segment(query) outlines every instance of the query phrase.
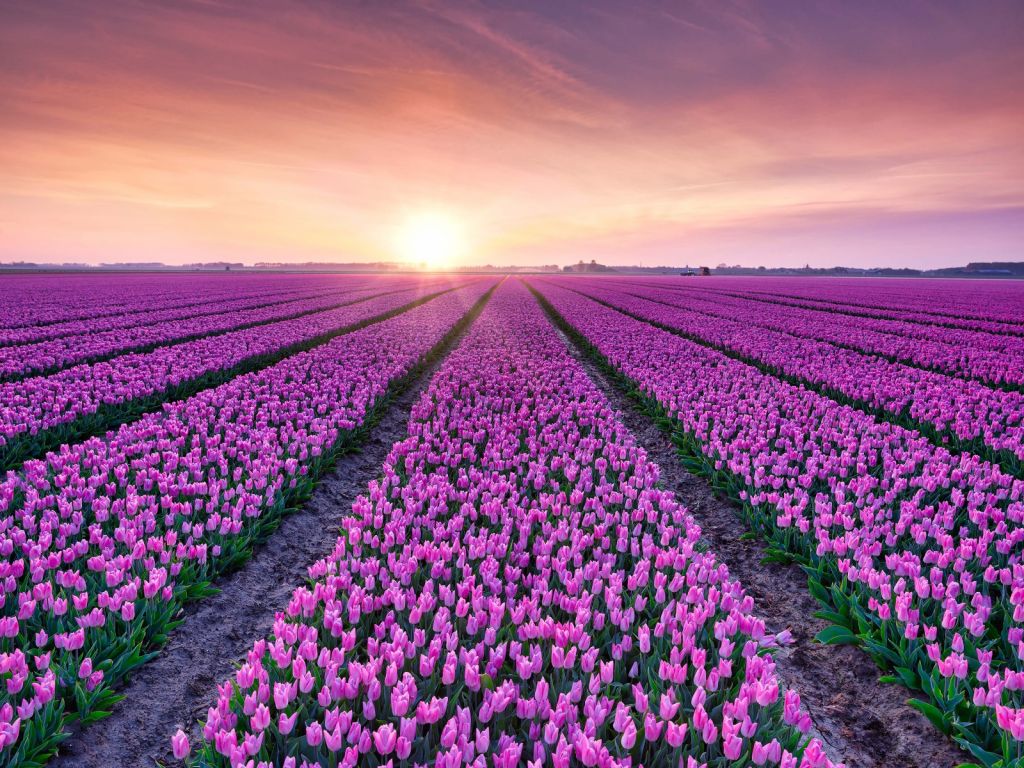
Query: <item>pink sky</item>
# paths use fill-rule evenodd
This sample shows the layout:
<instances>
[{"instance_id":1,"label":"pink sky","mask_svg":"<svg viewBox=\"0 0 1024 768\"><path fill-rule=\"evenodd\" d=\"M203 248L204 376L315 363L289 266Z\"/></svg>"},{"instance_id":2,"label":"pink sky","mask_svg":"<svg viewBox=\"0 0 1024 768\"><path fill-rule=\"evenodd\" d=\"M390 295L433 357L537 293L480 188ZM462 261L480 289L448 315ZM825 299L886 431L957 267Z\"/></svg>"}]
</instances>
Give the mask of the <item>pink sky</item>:
<instances>
[{"instance_id":1,"label":"pink sky","mask_svg":"<svg viewBox=\"0 0 1024 768\"><path fill-rule=\"evenodd\" d=\"M395 260L396 233L408 217L436 210L460 223L468 263L539 264L595 258L606 263L950 266L973 260L1024 260L1024 7L1018 2L676 2L398 3L226 1L89 3L28 0L4 4L0 22L0 260L73 261L231 261Z\"/></svg>"}]
</instances>

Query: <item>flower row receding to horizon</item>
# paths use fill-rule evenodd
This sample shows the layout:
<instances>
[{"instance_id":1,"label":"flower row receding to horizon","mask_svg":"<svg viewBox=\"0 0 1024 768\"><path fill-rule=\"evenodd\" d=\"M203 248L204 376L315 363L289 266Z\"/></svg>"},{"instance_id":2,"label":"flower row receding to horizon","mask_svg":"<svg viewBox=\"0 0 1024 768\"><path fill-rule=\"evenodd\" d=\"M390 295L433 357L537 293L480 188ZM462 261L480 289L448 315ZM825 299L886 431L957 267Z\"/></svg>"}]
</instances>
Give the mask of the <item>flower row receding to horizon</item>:
<instances>
[{"instance_id":1,"label":"flower row receding to horizon","mask_svg":"<svg viewBox=\"0 0 1024 768\"><path fill-rule=\"evenodd\" d=\"M270 639L259 639L210 709L193 765L255 768L366 765L494 768L594 766L832 766L817 741L803 735L811 725L795 691L782 691L768 649L776 643L752 611L753 601L716 558L699 546L700 528L669 492L658 488L658 468L640 448L521 283L509 280L501 286L413 408L407 438L393 445L382 474L340 519L342 532L331 555L310 567L310 584L296 589L285 611L277 614ZM189 754L188 738L181 732L171 742L177 757Z\"/></svg>"},{"instance_id":2,"label":"flower row receding to horizon","mask_svg":"<svg viewBox=\"0 0 1024 768\"><path fill-rule=\"evenodd\" d=\"M918 433L781 380L717 351L623 314L566 288L535 280L534 285L558 313L606 361L674 421L678 441L702 471L748 506L755 524L782 549L803 558L812 569L842 641L861 643L878 659L893 668L903 682L928 694L931 718L953 736L993 757L1019 761L1024 729L1024 482L970 453L953 454Z\"/></svg>"},{"instance_id":3,"label":"flower row receding to horizon","mask_svg":"<svg viewBox=\"0 0 1024 768\"><path fill-rule=\"evenodd\" d=\"M310 488L314 477L332 464L334 452L347 444L388 389L436 348L494 282L485 279L442 295L394 317L172 404L104 436L61 448L9 475L0 485L0 597L0 760L14 764L51 753L71 717L96 718L114 702L111 687L164 641L184 601L202 596L211 578L246 559L262 526L270 525Z\"/></svg>"}]
</instances>

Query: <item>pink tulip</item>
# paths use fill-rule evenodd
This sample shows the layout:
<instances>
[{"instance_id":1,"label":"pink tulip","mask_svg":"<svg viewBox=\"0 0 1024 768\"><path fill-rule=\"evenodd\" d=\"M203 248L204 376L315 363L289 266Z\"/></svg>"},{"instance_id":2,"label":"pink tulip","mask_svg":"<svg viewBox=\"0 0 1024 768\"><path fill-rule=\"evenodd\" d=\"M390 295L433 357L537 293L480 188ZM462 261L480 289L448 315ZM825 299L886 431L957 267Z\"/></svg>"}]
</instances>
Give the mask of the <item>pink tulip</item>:
<instances>
[{"instance_id":1,"label":"pink tulip","mask_svg":"<svg viewBox=\"0 0 1024 768\"><path fill-rule=\"evenodd\" d=\"M794 738L803 713L790 725L770 706L779 696L773 663L760 642L769 635L752 602L714 555L700 546L700 527L658 482L658 472L521 283L506 280L460 343L448 356L411 412L406 438L395 444L377 479L339 520L342 532L332 553L310 567L310 583L301 587L247 659L257 673L249 692L223 687L204 734L209 741L252 721L259 704L275 704L281 741L262 747L277 762L300 738L283 719L285 711L321 713L304 730L311 748L324 741L342 765L357 765L371 750L386 760L457 766L544 764L620 767L624 751L646 765L667 746L682 751L691 729L731 753L746 739ZM207 537L233 521L229 508L217 507L202 519L220 515ZM304 459L290 455L285 478L299 476ZM653 713L645 686L657 691ZM692 706L692 720L675 721Z\"/></svg>"},{"instance_id":2,"label":"pink tulip","mask_svg":"<svg viewBox=\"0 0 1024 768\"><path fill-rule=\"evenodd\" d=\"M378 753L382 756L386 756L391 753L395 749L398 737L396 729L389 723L380 726L374 733L373 738L374 745Z\"/></svg>"},{"instance_id":3,"label":"pink tulip","mask_svg":"<svg viewBox=\"0 0 1024 768\"><path fill-rule=\"evenodd\" d=\"M189 756L191 750L188 737L180 728L171 738L171 745L174 758L178 760L183 760Z\"/></svg>"}]
</instances>

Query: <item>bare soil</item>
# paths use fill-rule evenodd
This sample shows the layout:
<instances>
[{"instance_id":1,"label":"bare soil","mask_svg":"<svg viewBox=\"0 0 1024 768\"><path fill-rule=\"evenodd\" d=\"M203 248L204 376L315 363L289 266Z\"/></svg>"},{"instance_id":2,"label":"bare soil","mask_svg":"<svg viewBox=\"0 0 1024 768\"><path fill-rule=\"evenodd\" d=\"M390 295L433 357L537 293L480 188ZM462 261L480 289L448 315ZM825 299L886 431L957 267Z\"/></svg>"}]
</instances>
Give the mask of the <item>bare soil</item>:
<instances>
[{"instance_id":1,"label":"bare soil","mask_svg":"<svg viewBox=\"0 0 1024 768\"><path fill-rule=\"evenodd\" d=\"M905 704L912 693L901 686L879 683L880 670L866 654L852 646L822 645L813 638L829 624L813 615L819 607L807 588L807 578L799 566L761 562L767 548L763 541L740 538L748 531L736 502L718 497L705 480L685 470L670 436L660 428L563 335L568 347L615 408L634 437L660 467L662 487L673 492L700 524L706 543L755 600L755 610L774 634L789 628L795 641L786 648L772 650L782 684L797 691L814 722L813 734L820 738L830 759L843 761L849 768L949 768L970 761L970 757L936 729L923 715Z\"/></svg>"},{"instance_id":2,"label":"bare soil","mask_svg":"<svg viewBox=\"0 0 1024 768\"><path fill-rule=\"evenodd\" d=\"M439 362L416 379L387 409L359 451L343 456L330 474L324 476L308 501L300 509L285 517L278 529L242 568L214 583L221 593L188 605L182 625L173 632L165 649L153 660L138 670L120 692L127 696L108 717L73 735L49 764L52 768L150 768L162 764L178 764L170 753L170 737L182 727L194 745L200 740L202 723L216 696L216 686L232 675L256 639L270 634L275 614L284 609L294 589L307 581L307 567L330 553L340 532L339 519L378 474L392 444L406 437L408 414Z\"/></svg>"}]
</instances>

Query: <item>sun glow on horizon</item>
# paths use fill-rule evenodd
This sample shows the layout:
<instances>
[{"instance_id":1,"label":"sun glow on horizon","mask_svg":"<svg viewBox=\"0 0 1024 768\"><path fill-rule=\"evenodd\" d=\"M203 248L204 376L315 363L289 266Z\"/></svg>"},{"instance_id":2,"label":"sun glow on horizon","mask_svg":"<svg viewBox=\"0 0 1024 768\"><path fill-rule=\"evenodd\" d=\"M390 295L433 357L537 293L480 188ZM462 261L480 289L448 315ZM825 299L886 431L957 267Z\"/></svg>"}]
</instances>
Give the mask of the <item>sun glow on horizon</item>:
<instances>
[{"instance_id":1,"label":"sun glow on horizon","mask_svg":"<svg viewBox=\"0 0 1024 768\"><path fill-rule=\"evenodd\" d=\"M583 3L408 3L168 2L0 3L0 262L67 263L392 263L426 271L495 264L521 267L588 262L676 266L719 263L792 267L954 267L976 256L987 261L1019 261L1024 234L1024 157L1019 136L1024 104L1021 0L962 3L805 3L697 2L630 4L605 0Z\"/></svg>"},{"instance_id":2,"label":"sun glow on horizon","mask_svg":"<svg viewBox=\"0 0 1024 768\"><path fill-rule=\"evenodd\" d=\"M435 210L418 212L407 217L400 226L397 237L397 250L400 257L411 264L428 269L445 269L453 267L465 253L466 245L465 229L455 215L445 212Z\"/></svg>"}]
</instances>

